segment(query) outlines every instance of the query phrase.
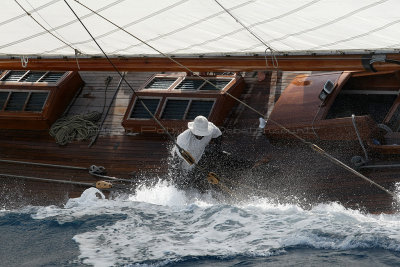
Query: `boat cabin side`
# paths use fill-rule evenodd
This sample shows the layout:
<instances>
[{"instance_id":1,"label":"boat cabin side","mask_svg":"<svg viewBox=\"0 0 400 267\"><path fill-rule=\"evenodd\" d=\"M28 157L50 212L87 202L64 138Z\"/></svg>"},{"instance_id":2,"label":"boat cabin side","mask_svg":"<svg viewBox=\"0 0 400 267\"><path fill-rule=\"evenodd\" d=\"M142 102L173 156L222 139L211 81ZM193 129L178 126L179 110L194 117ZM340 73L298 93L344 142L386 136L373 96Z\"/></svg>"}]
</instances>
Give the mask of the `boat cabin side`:
<instances>
[{"instance_id":1,"label":"boat cabin side","mask_svg":"<svg viewBox=\"0 0 400 267\"><path fill-rule=\"evenodd\" d=\"M307 75L299 75L288 85L275 105L268 122L265 133L272 138L294 138L273 122L281 124L300 137L310 140L320 139L325 140L357 140L357 134L371 146L383 153L392 153L397 150L400 152L400 99L399 95L400 85L400 75L398 71L370 73L350 72L341 72L319 73Z\"/></svg>"}]
</instances>

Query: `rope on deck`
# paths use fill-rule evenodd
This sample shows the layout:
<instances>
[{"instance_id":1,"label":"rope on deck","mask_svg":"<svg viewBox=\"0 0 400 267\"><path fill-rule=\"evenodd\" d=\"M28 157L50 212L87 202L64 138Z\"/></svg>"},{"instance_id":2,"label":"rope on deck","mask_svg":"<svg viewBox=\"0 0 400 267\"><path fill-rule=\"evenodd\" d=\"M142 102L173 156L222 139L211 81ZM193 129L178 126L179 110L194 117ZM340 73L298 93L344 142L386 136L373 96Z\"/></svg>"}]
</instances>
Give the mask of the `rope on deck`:
<instances>
[{"instance_id":1,"label":"rope on deck","mask_svg":"<svg viewBox=\"0 0 400 267\"><path fill-rule=\"evenodd\" d=\"M57 120L51 127L49 133L51 136L55 138L57 144L61 145L65 145L75 140L81 141L89 139L94 136L99 130L99 126L95 123L101 118L102 114L96 111L94 111L89 113L64 117Z\"/></svg>"}]
</instances>

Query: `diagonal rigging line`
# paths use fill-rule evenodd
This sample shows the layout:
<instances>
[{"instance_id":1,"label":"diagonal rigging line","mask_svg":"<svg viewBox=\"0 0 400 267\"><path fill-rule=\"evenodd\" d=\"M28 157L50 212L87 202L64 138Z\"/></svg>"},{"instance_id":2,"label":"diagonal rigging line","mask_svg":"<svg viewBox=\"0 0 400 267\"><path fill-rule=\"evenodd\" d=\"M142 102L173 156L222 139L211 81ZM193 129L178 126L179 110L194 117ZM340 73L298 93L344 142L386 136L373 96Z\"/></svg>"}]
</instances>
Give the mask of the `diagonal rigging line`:
<instances>
[{"instance_id":1,"label":"diagonal rigging line","mask_svg":"<svg viewBox=\"0 0 400 267\"><path fill-rule=\"evenodd\" d=\"M289 11L274 17L266 19L262 21L257 22L250 25L247 27L251 28L268 23L272 22L279 19L283 18L298 12L311 6L321 1L322 0L313 0L301 6ZM195 44L182 48L169 52L171 53L176 53L179 51L190 49L195 47L204 45L233 35L245 30L245 29L241 28L224 34L212 39L207 40L201 43Z\"/></svg>"},{"instance_id":2,"label":"diagonal rigging line","mask_svg":"<svg viewBox=\"0 0 400 267\"><path fill-rule=\"evenodd\" d=\"M47 32L60 41L75 51L75 48L70 45L50 31L45 27L37 20L33 17L31 13L30 13L16 0L14 0L18 5L21 9L23 9L26 14L30 17L42 28Z\"/></svg>"},{"instance_id":3,"label":"diagonal rigging line","mask_svg":"<svg viewBox=\"0 0 400 267\"><path fill-rule=\"evenodd\" d=\"M66 0L64 0L64 1L69 8L86 31L91 37L92 38L94 42L101 51L111 65L125 83L131 90L136 97L140 102L145 109L151 116L159 126L163 129L170 139L176 146L179 150L180 153L183 154L188 155L188 152L184 150L177 144L175 140L165 127L162 124L149 109L142 100L137 94L129 82L127 81L125 77L119 70L107 55L105 52L96 40L82 21ZM192 156L190 154L190 160L194 160Z\"/></svg>"},{"instance_id":4,"label":"diagonal rigging line","mask_svg":"<svg viewBox=\"0 0 400 267\"><path fill-rule=\"evenodd\" d=\"M1 26L5 25L14 21L22 18L25 17L26 14L20 14L4 21L0 22L0 26ZM52 1L47 3L43 5L38 7L35 9L28 11L29 13L33 13L38 11L42 9L52 5L62 0L54 0Z\"/></svg>"},{"instance_id":5,"label":"diagonal rigging line","mask_svg":"<svg viewBox=\"0 0 400 267\"><path fill-rule=\"evenodd\" d=\"M60 33L53 29L53 27L47 22L45 18L44 18L40 15L39 10L35 9L28 0L25 0L31 7L36 14L49 26L50 30L50 32L53 32L54 31L61 39L65 41L65 43L67 43L66 47L67 46L69 46L67 41L66 40ZM71 44L72 47L72 44L70 42L68 43ZM32 14L31 12L30 14Z\"/></svg>"},{"instance_id":6,"label":"diagonal rigging line","mask_svg":"<svg viewBox=\"0 0 400 267\"><path fill-rule=\"evenodd\" d=\"M236 17L227 9L219 2L216 0L214 0L221 8L235 20L252 35L260 42L266 47L265 52L265 57L267 68L268 66L268 62L266 53L268 49L269 51L270 49L273 64L274 68L278 68L278 62L275 55L275 50L268 44L259 36L256 34L248 27L243 23Z\"/></svg>"},{"instance_id":7,"label":"diagonal rigging line","mask_svg":"<svg viewBox=\"0 0 400 267\"><path fill-rule=\"evenodd\" d=\"M154 12L146 16L131 22L121 27L125 28L139 23L153 17L173 8L182 4L190 0L182 0L178 2L161 9ZM94 37L98 40L107 36L111 34L119 31L119 29L114 29L97 36ZM92 40L92 39L89 39L81 41L72 43L75 45L88 43L93 41ZM51 53L59 50L65 48L65 46L61 46L53 49L49 51L47 51L47 53Z\"/></svg>"},{"instance_id":8,"label":"diagonal rigging line","mask_svg":"<svg viewBox=\"0 0 400 267\"><path fill-rule=\"evenodd\" d=\"M293 33L287 34L280 37L269 40L270 43L284 40L290 37L296 36L323 28L330 25L334 24L347 18L355 15L356 14L371 8L378 5L382 4L388 1L389 0L381 0L381 1L373 3L352 11L344 15L322 24L300 31ZM258 45L254 45L243 50L251 50L256 48L260 46ZM319 48L327 45L322 45L324 46L319 46L311 49Z\"/></svg>"},{"instance_id":9,"label":"diagonal rigging line","mask_svg":"<svg viewBox=\"0 0 400 267\"><path fill-rule=\"evenodd\" d=\"M393 21L381 26L364 33L357 35L344 39L340 40L330 43L318 46L311 48L312 49L317 49L329 46L336 45L336 44L346 42L366 36L379 31L383 30L392 26L396 24L400 23L400 19Z\"/></svg>"},{"instance_id":10,"label":"diagonal rigging line","mask_svg":"<svg viewBox=\"0 0 400 267\"><path fill-rule=\"evenodd\" d=\"M397 195L360 173L334 157L316 145L306 140L288 129L281 124L271 119L269 119L272 123L276 125L282 129L287 133L291 135L310 147L311 149L320 154L329 160L333 163L345 169L366 181L380 189L395 198L397 198ZM120 29L136 39L142 42L162 55L166 57L183 68L193 73L190 69L166 54L161 52L161 51L143 41L139 38L127 31L98 13L92 10L78 1L74 0L81 5L97 15ZM180 150L187 152L180 147L161 123L150 111L144 103L138 97L136 93L127 81L124 79L125 83L130 87L133 92L140 101L143 106L166 133L169 137ZM264 118L265 116L260 112L229 93L227 92L224 93L250 109ZM122 76L116 66L112 62L84 25L81 21L81 23L83 26L91 36L115 70ZM195 74L198 77L202 79L211 85L218 89L217 86L210 82L210 81L199 75ZM75 15L79 18L67 2L67 0L63 0L69 7Z\"/></svg>"},{"instance_id":11,"label":"diagonal rigging line","mask_svg":"<svg viewBox=\"0 0 400 267\"><path fill-rule=\"evenodd\" d=\"M27 41L45 34L49 32L46 30L41 32L40 32L23 38L6 44L0 46L0 50L1 49L17 44ZM97 11L100 11L105 10L121 2L125 1L126 0L116 0L116 1L98 9ZM54 31L65 27L75 23L77 20L75 19L73 20L53 28L51 31ZM81 20L82 19L84 19L93 15L93 13L89 13L89 14L82 16Z\"/></svg>"},{"instance_id":12,"label":"diagonal rigging line","mask_svg":"<svg viewBox=\"0 0 400 267\"><path fill-rule=\"evenodd\" d=\"M224 13L224 11L219 11L221 12L214 13L210 15L195 21L182 27L173 30L156 36L156 37L145 40L147 42L152 42L166 37L175 34L179 32L200 24L218 16ZM142 45L142 43L131 45L130 46L110 52L112 53L116 53L121 51L125 51L134 47L136 47ZM249 0L251 1L244 2L230 8L232 9L229 10L233 10L250 4L254 1L253 0ZM123 26L124 29L127 26Z\"/></svg>"},{"instance_id":13,"label":"diagonal rigging line","mask_svg":"<svg viewBox=\"0 0 400 267\"><path fill-rule=\"evenodd\" d=\"M219 2L216 0L214 0L219 6L237 22L251 34L266 47L272 50L271 46L265 42L262 38L257 35L248 27L243 23L236 17L227 9Z\"/></svg>"}]
</instances>

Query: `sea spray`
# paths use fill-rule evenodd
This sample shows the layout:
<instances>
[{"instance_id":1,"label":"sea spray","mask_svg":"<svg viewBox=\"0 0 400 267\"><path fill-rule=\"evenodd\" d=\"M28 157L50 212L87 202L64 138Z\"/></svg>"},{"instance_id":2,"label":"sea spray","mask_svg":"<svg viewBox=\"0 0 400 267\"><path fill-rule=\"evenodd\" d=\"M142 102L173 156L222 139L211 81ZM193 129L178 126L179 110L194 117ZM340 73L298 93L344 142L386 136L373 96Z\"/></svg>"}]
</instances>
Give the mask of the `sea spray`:
<instances>
[{"instance_id":1,"label":"sea spray","mask_svg":"<svg viewBox=\"0 0 400 267\"><path fill-rule=\"evenodd\" d=\"M157 266L185 262L189 265L198 265L201 261L208 265L226 262L240 263L242 258L247 262L258 262L261 258L268 262L298 250L310 249L312 253L323 253L329 255L338 255L335 251L346 251L345 255L359 254L362 249L368 255L378 250L394 256L390 262L396 262L400 249L400 214L384 214L378 215L366 214L357 210L347 209L337 203L323 203L306 209L296 204L277 204L273 199L253 197L239 203L222 203L208 195L181 191L169 183L160 181L152 186L139 186L131 196L106 199L94 188L86 190L81 197L69 200L65 206L29 207L16 211L5 211L6 217L11 213L16 212L29 214L38 223L42 222L54 229L54 222L64 229L74 229L70 237L78 246L78 265L85 264L102 266L148 264ZM327 263L317 259L318 264L323 265Z\"/></svg>"},{"instance_id":2,"label":"sea spray","mask_svg":"<svg viewBox=\"0 0 400 267\"><path fill-rule=\"evenodd\" d=\"M70 210L67 216L83 216L85 210L94 215L94 203L98 203L98 214L106 214L105 209L109 208L113 214L125 214L125 218L111 225L97 227L91 231L77 235L73 238L79 245L83 263L99 266L121 265L133 263L168 263L183 261L189 257L216 257L221 259L238 256L255 257L267 257L294 247L309 247L317 249L338 249L342 250L377 247L385 250L400 251L400 215L369 215L356 210L347 209L336 203L319 204L308 210L294 204L277 204L266 198L254 198L247 203L242 202L236 205L219 203L215 199L207 198L200 199L198 195L178 190L172 185L165 182L160 182L152 186L141 186L127 199L116 199L112 200L93 198L74 200L72 206L65 206L65 210Z\"/></svg>"}]
</instances>

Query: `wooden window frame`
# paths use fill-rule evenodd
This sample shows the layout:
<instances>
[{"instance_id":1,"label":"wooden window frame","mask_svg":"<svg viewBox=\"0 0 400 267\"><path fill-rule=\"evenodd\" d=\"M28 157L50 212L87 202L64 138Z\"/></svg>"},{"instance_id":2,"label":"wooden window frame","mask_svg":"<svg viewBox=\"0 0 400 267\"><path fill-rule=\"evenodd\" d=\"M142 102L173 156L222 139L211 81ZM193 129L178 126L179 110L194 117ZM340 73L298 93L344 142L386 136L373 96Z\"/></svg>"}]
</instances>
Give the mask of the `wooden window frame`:
<instances>
[{"instance_id":1,"label":"wooden window frame","mask_svg":"<svg viewBox=\"0 0 400 267\"><path fill-rule=\"evenodd\" d=\"M67 71L36 71L26 70L25 74L24 74L20 77L18 81L9 81L3 80L13 71L22 71L20 70L5 70L0 77L0 82L13 83L25 83L29 84L34 83L45 83L53 85L57 85L59 83L67 76L69 72ZM31 82L21 81L24 77L31 73L32 72L44 72L44 74L35 82ZM57 73L59 72L64 72L64 74L59 78L57 82L53 83L54 82L44 82L40 80L42 80L50 73Z\"/></svg>"},{"instance_id":2,"label":"wooden window frame","mask_svg":"<svg viewBox=\"0 0 400 267\"><path fill-rule=\"evenodd\" d=\"M138 101L138 99L136 98L135 97L134 102L133 106L132 104L128 113L129 115L129 119L134 120L148 120L148 118L131 118L132 113L134 108ZM149 99L158 99L160 100L157 106L156 111L156 113L158 109L159 109L162 102L162 97L153 97L149 96L151 97L141 97L140 100Z\"/></svg>"},{"instance_id":3,"label":"wooden window frame","mask_svg":"<svg viewBox=\"0 0 400 267\"><path fill-rule=\"evenodd\" d=\"M51 91L47 89L41 90L37 89L33 89L29 90L30 89L22 90L14 90L16 89L10 90L4 89L0 89L0 92L7 92L9 93L7 98L3 106L4 107L0 107L0 112L26 112L41 113L43 110L44 106L45 106L47 101L49 98ZM10 97L13 92L27 92L28 94L27 98L26 98L25 102L21 111L9 111L5 110L5 109L9 102L10 98ZM47 92L48 94L45 101L44 102L43 107L42 105L42 111L28 111L25 110L28 103L30 99L32 93L36 93L37 92Z\"/></svg>"},{"instance_id":4,"label":"wooden window frame","mask_svg":"<svg viewBox=\"0 0 400 267\"><path fill-rule=\"evenodd\" d=\"M1 73L0 78L0 92L28 92L29 94L26 100L22 111L10 111L4 110L12 93L9 93L6 101L0 111L0 129L13 129L40 130L49 129L52 124L60 117L78 91L84 84L84 83L77 71L41 71L46 73L35 82L20 82L21 79L30 73L27 69L26 73L17 81L4 81L5 77L11 72L7 70ZM26 107L31 95L34 92L47 92L48 94L41 111L25 111ZM52 72L65 72L56 82L40 82L47 74Z\"/></svg>"},{"instance_id":5,"label":"wooden window frame","mask_svg":"<svg viewBox=\"0 0 400 267\"><path fill-rule=\"evenodd\" d=\"M183 119L162 119L162 115L165 109L166 103L168 99L179 100L190 100L186 108L184 118L186 118L188 111L193 100L213 101L213 105L208 116L210 121L217 125L221 125L233 106L238 103L224 93L226 92L238 98L244 87L244 79L239 75L226 75L204 76L204 78L213 80L218 79L230 80L225 87L219 90L199 90L204 86L205 82L196 90L184 90L174 89L185 79L202 79L194 76L189 76L185 73L173 74L159 74L153 75L150 79L146 81L142 87L133 94L129 105L125 113L122 125L128 133L163 133L163 129L152 119L136 119L130 118L132 110L137 101L136 97L143 98L157 97L162 99L161 100L154 115L167 129L170 132L179 132L187 128L187 123L191 120ZM176 81L167 89L147 89L146 86L155 78L160 77L171 78L176 78Z\"/></svg>"},{"instance_id":6,"label":"wooden window frame","mask_svg":"<svg viewBox=\"0 0 400 267\"><path fill-rule=\"evenodd\" d=\"M160 110L160 112L159 117L162 118L164 112L167 104L168 100L189 100L188 104L187 105L182 119L168 119L171 120L187 120L187 115L193 101L194 100L203 101L207 101L211 102L212 99L213 104L210 110L209 116L208 116L209 118L212 113L213 109L217 100L216 98L202 98L192 97L188 98L182 97L166 97L164 103L163 101L163 106Z\"/></svg>"}]
</instances>

